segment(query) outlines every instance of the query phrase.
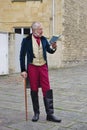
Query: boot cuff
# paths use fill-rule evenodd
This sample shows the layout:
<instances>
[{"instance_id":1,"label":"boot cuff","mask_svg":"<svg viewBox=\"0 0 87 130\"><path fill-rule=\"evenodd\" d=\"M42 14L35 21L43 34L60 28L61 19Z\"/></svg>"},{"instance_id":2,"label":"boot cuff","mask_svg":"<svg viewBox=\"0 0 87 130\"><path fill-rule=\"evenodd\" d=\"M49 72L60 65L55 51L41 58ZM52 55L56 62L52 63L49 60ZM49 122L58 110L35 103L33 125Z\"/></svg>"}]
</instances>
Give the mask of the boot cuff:
<instances>
[{"instance_id":1,"label":"boot cuff","mask_svg":"<svg viewBox=\"0 0 87 130\"><path fill-rule=\"evenodd\" d=\"M51 88L50 91L49 89L46 93L46 96L44 97L49 98L53 99L53 92Z\"/></svg>"}]
</instances>

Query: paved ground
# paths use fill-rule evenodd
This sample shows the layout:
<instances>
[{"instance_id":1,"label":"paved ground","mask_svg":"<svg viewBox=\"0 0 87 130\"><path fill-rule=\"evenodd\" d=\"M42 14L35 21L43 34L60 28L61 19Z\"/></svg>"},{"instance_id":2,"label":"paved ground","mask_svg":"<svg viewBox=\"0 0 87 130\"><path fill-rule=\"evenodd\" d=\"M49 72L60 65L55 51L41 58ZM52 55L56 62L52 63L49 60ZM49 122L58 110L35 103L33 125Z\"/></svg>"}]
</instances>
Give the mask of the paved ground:
<instances>
[{"instance_id":1,"label":"paved ground","mask_svg":"<svg viewBox=\"0 0 87 130\"><path fill-rule=\"evenodd\" d=\"M40 115L40 120L37 122L33 123L31 120L33 114L30 95L30 91L31 90L27 89L28 99L28 120L26 123L25 116L24 93L24 89L22 79L19 74L16 74L8 76L0 76L0 130L87 130L87 64L83 65L64 69L50 70L49 72L51 84L51 86L54 91L53 90L54 96L54 101L55 115L62 119L62 123L55 123L49 122L45 120L46 116L44 107L43 102L41 89L40 88L39 94L41 114Z\"/></svg>"}]
</instances>

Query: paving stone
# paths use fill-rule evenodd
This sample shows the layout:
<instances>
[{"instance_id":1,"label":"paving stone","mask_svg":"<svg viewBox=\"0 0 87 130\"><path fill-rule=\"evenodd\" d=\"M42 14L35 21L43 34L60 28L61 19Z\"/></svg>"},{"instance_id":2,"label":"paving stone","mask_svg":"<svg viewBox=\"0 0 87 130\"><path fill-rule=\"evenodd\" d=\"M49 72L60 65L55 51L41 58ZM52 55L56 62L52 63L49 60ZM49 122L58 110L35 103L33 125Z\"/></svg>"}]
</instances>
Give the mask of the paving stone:
<instances>
[{"instance_id":1,"label":"paving stone","mask_svg":"<svg viewBox=\"0 0 87 130\"><path fill-rule=\"evenodd\" d=\"M62 123L57 123L46 121L46 117L45 108L43 102L42 92L40 87L39 93L40 109L40 118L38 122L33 122L31 121L33 114L32 104L30 94L30 89L27 89L28 103L28 120L26 123L25 116L25 109L24 90L23 81L20 75L21 74L15 74L3 76L0 76L0 130L48 130L87 130L87 64L84 64L84 65L73 67L68 68L64 68L49 70L50 82L52 90L53 88L54 105L54 109L55 115L62 119Z\"/></svg>"}]
</instances>

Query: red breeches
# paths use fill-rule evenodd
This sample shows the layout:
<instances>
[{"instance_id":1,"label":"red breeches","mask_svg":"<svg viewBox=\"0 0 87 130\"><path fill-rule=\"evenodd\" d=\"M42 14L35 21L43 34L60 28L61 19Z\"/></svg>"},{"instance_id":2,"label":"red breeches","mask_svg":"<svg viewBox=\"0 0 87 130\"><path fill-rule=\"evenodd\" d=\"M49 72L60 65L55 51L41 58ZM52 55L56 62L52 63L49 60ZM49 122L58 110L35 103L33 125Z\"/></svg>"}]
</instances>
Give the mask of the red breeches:
<instances>
[{"instance_id":1,"label":"red breeches","mask_svg":"<svg viewBox=\"0 0 87 130\"><path fill-rule=\"evenodd\" d=\"M46 93L50 88L49 78L48 73L48 68L46 64L41 66L37 66L30 64L29 63L28 70L28 75L30 83L30 87L32 91L37 91L38 93L38 88L41 87L42 89L43 96L45 96Z\"/></svg>"}]
</instances>

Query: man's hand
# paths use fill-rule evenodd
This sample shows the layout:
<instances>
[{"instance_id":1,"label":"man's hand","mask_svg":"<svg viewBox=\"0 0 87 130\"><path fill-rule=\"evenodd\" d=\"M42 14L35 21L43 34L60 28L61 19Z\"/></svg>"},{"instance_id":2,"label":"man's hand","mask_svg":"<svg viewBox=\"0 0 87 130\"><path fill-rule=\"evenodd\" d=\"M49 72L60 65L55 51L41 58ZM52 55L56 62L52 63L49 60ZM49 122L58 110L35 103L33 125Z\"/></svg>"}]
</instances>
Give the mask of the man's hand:
<instances>
[{"instance_id":1,"label":"man's hand","mask_svg":"<svg viewBox=\"0 0 87 130\"><path fill-rule=\"evenodd\" d=\"M27 78L27 72L25 71L21 73L21 75L23 78Z\"/></svg>"},{"instance_id":2,"label":"man's hand","mask_svg":"<svg viewBox=\"0 0 87 130\"><path fill-rule=\"evenodd\" d=\"M53 49L57 49L57 45L56 42L54 43L52 43L52 47Z\"/></svg>"}]
</instances>

